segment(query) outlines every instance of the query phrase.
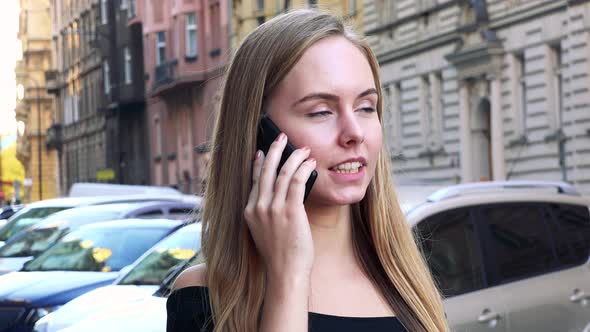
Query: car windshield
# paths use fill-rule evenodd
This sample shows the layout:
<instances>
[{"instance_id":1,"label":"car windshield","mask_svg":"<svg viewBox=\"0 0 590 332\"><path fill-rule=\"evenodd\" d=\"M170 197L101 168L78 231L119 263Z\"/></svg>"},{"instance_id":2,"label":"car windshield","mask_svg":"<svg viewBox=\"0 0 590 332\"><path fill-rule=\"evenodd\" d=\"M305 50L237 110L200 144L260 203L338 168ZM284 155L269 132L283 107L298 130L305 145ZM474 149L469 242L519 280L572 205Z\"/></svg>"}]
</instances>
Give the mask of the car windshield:
<instances>
[{"instance_id":1,"label":"car windshield","mask_svg":"<svg viewBox=\"0 0 590 332\"><path fill-rule=\"evenodd\" d=\"M200 248L200 234L191 227L192 231L183 228L162 241L131 270L119 283L123 285L157 285L161 284L170 269L180 263L193 257Z\"/></svg>"},{"instance_id":2,"label":"car windshield","mask_svg":"<svg viewBox=\"0 0 590 332\"><path fill-rule=\"evenodd\" d=\"M6 225L0 228L0 241L5 241L20 231L36 224L48 216L55 213L70 208L68 207L41 207L37 208L26 208L18 212L10 218Z\"/></svg>"},{"instance_id":3,"label":"car windshield","mask_svg":"<svg viewBox=\"0 0 590 332\"><path fill-rule=\"evenodd\" d=\"M0 257L22 257L37 256L53 244L67 231L56 226L57 227L46 227L29 230L21 237L19 234L19 238L14 241L7 244L0 248Z\"/></svg>"},{"instance_id":4,"label":"car windshield","mask_svg":"<svg viewBox=\"0 0 590 332\"><path fill-rule=\"evenodd\" d=\"M42 221L39 226L29 229L23 234L6 243L7 244L0 248L0 257L20 257L37 256L59 240L59 238L69 231L72 225L67 225L66 220L75 224L85 224L116 219L120 217L121 213L116 210L108 210L109 205L105 205L103 211L92 211L92 213L86 212L84 208L78 209L71 209L51 215Z\"/></svg>"},{"instance_id":5,"label":"car windshield","mask_svg":"<svg viewBox=\"0 0 590 332\"><path fill-rule=\"evenodd\" d=\"M117 271L133 262L142 254L168 233L169 229L165 228L133 228L124 230L117 228L93 228L78 230L65 235L60 241L27 264L23 270L28 271L50 271L54 270L67 271L83 271L104 272Z\"/></svg>"}]
</instances>

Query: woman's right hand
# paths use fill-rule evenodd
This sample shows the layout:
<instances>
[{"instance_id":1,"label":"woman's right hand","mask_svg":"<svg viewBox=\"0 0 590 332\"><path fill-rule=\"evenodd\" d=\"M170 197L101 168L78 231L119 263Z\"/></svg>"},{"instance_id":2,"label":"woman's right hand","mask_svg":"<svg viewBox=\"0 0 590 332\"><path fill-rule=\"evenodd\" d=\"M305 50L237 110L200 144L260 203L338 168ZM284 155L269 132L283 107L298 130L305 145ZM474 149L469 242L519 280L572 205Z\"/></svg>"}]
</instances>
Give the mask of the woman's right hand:
<instances>
[{"instance_id":1,"label":"woman's right hand","mask_svg":"<svg viewBox=\"0 0 590 332\"><path fill-rule=\"evenodd\" d=\"M313 263L314 252L311 232L303 202L306 182L316 165L314 158L306 160L310 154L310 150L306 147L298 149L291 154L277 175L278 166L284 149L287 143L287 138L285 134L280 134L272 144L266 157L260 150L256 154L253 171L253 184L244 215L256 246L265 263L268 277L281 279L300 276L308 279Z\"/></svg>"}]
</instances>

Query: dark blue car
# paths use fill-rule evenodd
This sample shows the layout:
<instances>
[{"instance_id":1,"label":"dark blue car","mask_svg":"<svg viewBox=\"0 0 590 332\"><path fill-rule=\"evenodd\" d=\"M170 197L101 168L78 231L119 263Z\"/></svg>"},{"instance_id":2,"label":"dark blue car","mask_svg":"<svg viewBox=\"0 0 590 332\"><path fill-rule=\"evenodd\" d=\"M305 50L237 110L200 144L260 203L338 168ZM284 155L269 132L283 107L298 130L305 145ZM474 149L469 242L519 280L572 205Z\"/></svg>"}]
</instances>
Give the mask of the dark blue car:
<instances>
[{"instance_id":1,"label":"dark blue car","mask_svg":"<svg viewBox=\"0 0 590 332\"><path fill-rule=\"evenodd\" d=\"M0 332L11 332L32 331L35 323L38 319L55 310L72 299L93 289L110 284L118 277L120 270L129 265L160 240L182 226L182 221L162 219L127 219L105 222L84 226L64 236L60 241L36 258L26 264L22 271L9 273L0 277Z\"/></svg>"}]
</instances>

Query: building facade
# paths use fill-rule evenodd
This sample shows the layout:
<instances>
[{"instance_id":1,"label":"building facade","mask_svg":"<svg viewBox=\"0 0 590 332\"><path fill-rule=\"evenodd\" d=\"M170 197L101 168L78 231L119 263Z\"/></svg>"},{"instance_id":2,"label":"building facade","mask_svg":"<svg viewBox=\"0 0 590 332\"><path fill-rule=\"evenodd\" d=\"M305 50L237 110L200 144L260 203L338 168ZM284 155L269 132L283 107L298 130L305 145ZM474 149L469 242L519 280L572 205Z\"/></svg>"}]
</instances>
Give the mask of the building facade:
<instances>
[{"instance_id":1,"label":"building facade","mask_svg":"<svg viewBox=\"0 0 590 332\"><path fill-rule=\"evenodd\" d=\"M149 146L145 143L149 139L146 118L144 66L143 61L143 43L142 26L135 18L135 1L129 0L100 0L100 23L97 30L97 35L106 37L98 38L99 51L102 57L103 80L108 105L105 113L106 119L106 137L107 145L106 156L107 172L101 172L110 177L101 179L117 183L130 184L146 184L150 183L148 150Z\"/></svg>"},{"instance_id":2,"label":"building facade","mask_svg":"<svg viewBox=\"0 0 590 332\"><path fill-rule=\"evenodd\" d=\"M236 0L232 2L230 43L234 49L242 39L251 31L259 25L272 18L290 9L297 8L316 7L328 10L333 13L344 17L346 17L359 33L363 30L363 0Z\"/></svg>"},{"instance_id":3,"label":"building facade","mask_svg":"<svg viewBox=\"0 0 590 332\"><path fill-rule=\"evenodd\" d=\"M22 46L22 59L17 62L16 69L16 79L19 93L16 110L16 118L19 123L19 129L17 137L17 157L22 164L25 170L24 202L29 202L56 197L58 189L57 153L46 148L46 131L51 122L54 112L52 96L46 93L45 71L50 69L52 59L51 48L51 29L49 12L50 0L20 0L19 32L18 37Z\"/></svg>"},{"instance_id":4,"label":"building facade","mask_svg":"<svg viewBox=\"0 0 590 332\"><path fill-rule=\"evenodd\" d=\"M53 31L53 51L55 55L53 70L47 73L50 84L49 91L55 94L57 112L53 123L48 132L49 146L57 151L60 159L60 175L63 195L76 182L101 182L135 184L149 184L149 172L145 108L141 26L127 24L134 15L133 3L126 0L51 0L51 7Z\"/></svg>"},{"instance_id":5,"label":"building facade","mask_svg":"<svg viewBox=\"0 0 590 332\"><path fill-rule=\"evenodd\" d=\"M146 103L149 138L151 179L151 184L174 186L186 193L201 193L205 182L208 153L207 145L211 137L221 82L221 76L226 65L229 54L228 21L228 1L218 0L163 0L159 1L135 0L136 17L129 24L141 24L143 33L143 48L144 52Z\"/></svg>"},{"instance_id":6,"label":"building facade","mask_svg":"<svg viewBox=\"0 0 590 332\"><path fill-rule=\"evenodd\" d=\"M97 181L97 172L107 168L106 153L107 148L106 129L106 113L108 104L102 72L102 57L98 48L97 20L99 7L96 1L88 0L51 0L52 48L53 57L52 70L45 73L48 80L48 91L55 95L55 112L52 125L48 131L48 145L59 154L60 194L65 195L73 183L84 181Z\"/></svg>"},{"instance_id":7,"label":"building facade","mask_svg":"<svg viewBox=\"0 0 590 332\"><path fill-rule=\"evenodd\" d=\"M397 178L448 183L493 180L562 180L576 184L583 192L590 192L590 30L590 2L584 0L366 0L364 12L365 33L380 62L384 92L386 139L392 157Z\"/></svg>"}]
</instances>

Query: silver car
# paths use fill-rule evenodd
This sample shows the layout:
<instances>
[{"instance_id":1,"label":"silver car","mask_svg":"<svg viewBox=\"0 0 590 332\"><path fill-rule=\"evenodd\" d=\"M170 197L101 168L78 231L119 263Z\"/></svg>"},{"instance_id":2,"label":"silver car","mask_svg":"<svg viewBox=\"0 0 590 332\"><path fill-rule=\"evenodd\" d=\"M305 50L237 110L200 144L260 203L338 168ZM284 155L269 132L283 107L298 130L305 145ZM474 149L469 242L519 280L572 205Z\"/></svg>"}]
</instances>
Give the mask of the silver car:
<instances>
[{"instance_id":1,"label":"silver car","mask_svg":"<svg viewBox=\"0 0 590 332\"><path fill-rule=\"evenodd\" d=\"M444 302L446 313L453 330L459 332L479 332L532 331L541 332L590 331L590 265L588 261L590 253L590 211L588 207L590 200L579 195L574 188L564 183L528 182L491 182L455 186L437 191L422 203L409 210L408 219L417 232L425 257L437 283L445 298Z\"/></svg>"}]
</instances>

